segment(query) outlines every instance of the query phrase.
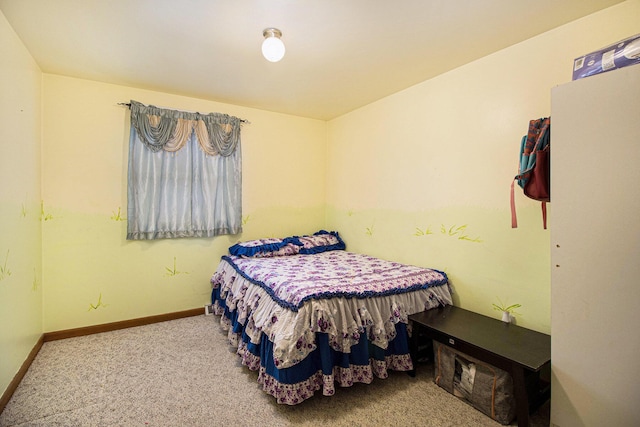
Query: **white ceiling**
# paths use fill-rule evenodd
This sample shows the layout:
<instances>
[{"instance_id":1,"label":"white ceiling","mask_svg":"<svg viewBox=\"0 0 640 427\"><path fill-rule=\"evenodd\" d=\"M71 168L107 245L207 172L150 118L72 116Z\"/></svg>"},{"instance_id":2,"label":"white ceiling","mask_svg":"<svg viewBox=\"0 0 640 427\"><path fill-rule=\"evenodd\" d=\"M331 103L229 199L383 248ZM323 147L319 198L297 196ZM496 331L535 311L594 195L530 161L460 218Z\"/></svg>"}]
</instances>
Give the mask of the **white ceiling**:
<instances>
[{"instance_id":1,"label":"white ceiling","mask_svg":"<svg viewBox=\"0 0 640 427\"><path fill-rule=\"evenodd\" d=\"M330 119L481 57L622 1L616 0L239 0L0 0L0 9L44 72L148 89L325 120ZM268 27L276 27L282 31L287 52L281 63L270 63L261 56L262 30Z\"/></svg>"}]
</instances>

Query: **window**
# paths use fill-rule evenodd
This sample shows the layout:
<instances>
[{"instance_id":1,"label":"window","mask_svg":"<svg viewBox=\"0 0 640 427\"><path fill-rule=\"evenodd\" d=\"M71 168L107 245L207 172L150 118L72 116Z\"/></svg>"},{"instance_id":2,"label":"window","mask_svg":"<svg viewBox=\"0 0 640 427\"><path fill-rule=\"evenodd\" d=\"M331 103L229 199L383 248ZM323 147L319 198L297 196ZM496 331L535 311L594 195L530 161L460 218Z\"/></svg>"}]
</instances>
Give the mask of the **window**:
<instances>
[{"instance_id":1,"label":"window","mask_svg":"<svg viewBox=\"0 0 640 427\"><path fill-rule=\"evenodd\" d=\"M241 160L240 137L241 119L218 113L203 114L158 108L131 101L131 122L128 171L127 240L136 240L190 237L208 237L226 234L236 234L242 232L241 187Z\"/></svg>"}]
</instances>

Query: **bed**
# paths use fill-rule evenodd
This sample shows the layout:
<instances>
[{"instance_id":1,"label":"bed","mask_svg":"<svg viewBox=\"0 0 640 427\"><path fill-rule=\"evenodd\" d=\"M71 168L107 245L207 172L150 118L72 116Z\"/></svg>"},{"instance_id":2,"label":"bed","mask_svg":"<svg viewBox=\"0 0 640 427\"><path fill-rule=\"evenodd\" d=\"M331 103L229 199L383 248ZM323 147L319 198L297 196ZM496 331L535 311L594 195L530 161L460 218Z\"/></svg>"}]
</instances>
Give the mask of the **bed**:
<instances>
[{"instance_id":1,"label":"bed","mask_svg":"<svg viewBox=\"0 0 640 427\"><path fill-rule=\"evenodd\" d=\"M334 395L336 386L347 387L357 383L371 383L374 377L387 378L389 370L408 371L414 368L409 352L409 336L408 315L452 303L450 287L445 273L437 270L402 264L348 251L338 233L321 230L313 235L248 241L229 247L229 255L224 255L211 279L213 312L220 317L220 322L243 365L258 372L258 383L281 404L295 405L311 397L320 389L325 396Z\"/></svg>"}]
</instances>

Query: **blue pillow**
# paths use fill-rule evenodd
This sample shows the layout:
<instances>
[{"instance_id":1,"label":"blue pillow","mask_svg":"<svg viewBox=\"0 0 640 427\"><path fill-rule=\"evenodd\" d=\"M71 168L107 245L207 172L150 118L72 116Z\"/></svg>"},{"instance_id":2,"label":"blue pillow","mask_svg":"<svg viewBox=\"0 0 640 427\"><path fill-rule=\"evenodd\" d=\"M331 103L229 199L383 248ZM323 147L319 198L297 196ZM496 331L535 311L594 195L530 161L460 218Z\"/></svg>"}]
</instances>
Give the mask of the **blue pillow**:
<instances>
[{"instance_id":1,"label":"blue pillow","mask_svg":"<svg viewBox=\"0 0 640 427\"><path fill-rule=\"evenodd\" d=\"M274 256L279 253L283 248L292 246L299 247L296 245L291 245L290 242L286 242L282 239L276 238L269 238L265 239L259 239L237 243L229 248L229 254L236 256L245 256L250 257L259 256L263 257L268 256Z\"/></svg>"}]
</instances>

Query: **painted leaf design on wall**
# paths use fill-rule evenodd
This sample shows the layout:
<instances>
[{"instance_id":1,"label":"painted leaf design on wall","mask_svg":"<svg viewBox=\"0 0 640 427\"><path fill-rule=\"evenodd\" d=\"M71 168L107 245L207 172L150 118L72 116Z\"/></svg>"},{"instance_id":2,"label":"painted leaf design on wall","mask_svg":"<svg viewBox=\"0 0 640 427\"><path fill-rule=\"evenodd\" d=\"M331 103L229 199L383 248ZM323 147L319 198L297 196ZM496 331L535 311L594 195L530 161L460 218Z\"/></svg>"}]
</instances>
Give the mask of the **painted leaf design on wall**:
<instances>
[{"instance_id":1,"label":"painted leaf design on wall","mask_svg":"<svg viewBox=\"0 0 640 427\"><path fill-rule=\"evenodd\" d=\"M117 213L116 211L112 212L112 214L110 218L111 219L115 221L126 221L127 218L121 215L121 207L118 207Z\"/></svg>"},{"instance_id":2,"label":"painted leaf design on wall","mask_svg":"<svg viewBox=\"0 0 640 427\"><path fill-rule=\"evenodd\" d=\"M416 230L414 234L416 236L424 236L431 235L434 233L431 231L431 227L429 225L424 231L421 229L417 227L416 226Z\"/></svg>"},{"instance_id":3,"label":"painted leaf design on wall","mask_svg":"<svg viewBox=\"0 0 640 427\"><path fill-rule=\"evenodd\" d=\"M166 274L164 275L171 277L181 274L189 274L189 272L187 272L179 271L176 266L176 258L174 255L174 259L173 268L167 267L165 267L166 271Z\"/></svg>"},{"instance_id":4,"label":"painted leaf design on wall","mask_svg":"<svg viewBox=\"0 0 640 427\"><path fill-rule=\"evenodd\" d=\"M374 225L373 223L370 227L366 227L365 229L365 233L370 236L374 235L373 234Z\"/></svg>"},{"instance_id":5,"label":"painted leaf design on wall","mask_svg":"<svg viewBox=\"0 0 640 427\"><path fill-rule=\"evenodd\" d=\"M450 237L455 237L460 240L464 240L466 241L478 243L483 242L479 237L471 238L466 233L467 224L459 226L455 224L447 229L443 223L441 226L441 233L446 235Z\"/></svg>"},{"instance_id":6,"label":"painted leaf design on wall","mask_svg":"<svg viewBox=\"0 0 640 427\"><path fill-rule=\"evenodd\" d=\"M32 284L32 290L35 291L38 289L39 285L39 283L36 269L34 266L34 278Z\"/></svg>"},{"instance_id":7,"label":"painted leaf design on wall","mask_svg":"<svg viewBox=\"0 0 640 427\"><path fill-rule=\"evenodd\" d=\"M95 310L96 310L101 307L103 308L107 307L107 304L104 304L102 301L102 295L100 292L97 303L95 305L91 303L90 302L88 311Z\"/></svg>"},{"instance_id":8,"label":"painted leaf design on wall","mask_svg":"<svg viewBox=\"0 0 640 427\"><path fill-rule=\"evenodd\" d=\"M4 280L6 278L11 275L11 271L8 267L7 265L8 261L8 258L10 250L7 250L4 263L0 268L0 280Z\"/></svg>"},{"instance_id":9,"label":"painted leaf design on wall","mask_svg":"<svg viewBox=\"0 0 640 427\"><path fill-rule=\"evenodd\" d=\"M45 213L44 205L44 201L41 201L41 210L40 217L41 221L47 221L53 219L54 217L50 214Z\"/></svg>"}]
</instances>

